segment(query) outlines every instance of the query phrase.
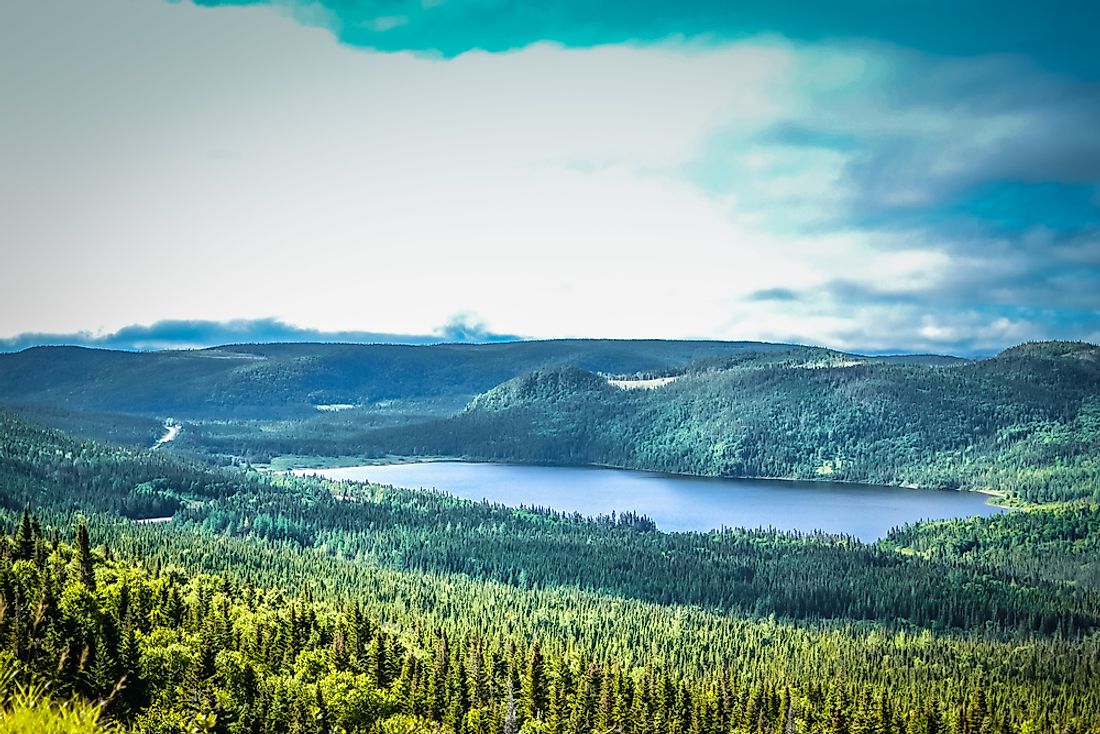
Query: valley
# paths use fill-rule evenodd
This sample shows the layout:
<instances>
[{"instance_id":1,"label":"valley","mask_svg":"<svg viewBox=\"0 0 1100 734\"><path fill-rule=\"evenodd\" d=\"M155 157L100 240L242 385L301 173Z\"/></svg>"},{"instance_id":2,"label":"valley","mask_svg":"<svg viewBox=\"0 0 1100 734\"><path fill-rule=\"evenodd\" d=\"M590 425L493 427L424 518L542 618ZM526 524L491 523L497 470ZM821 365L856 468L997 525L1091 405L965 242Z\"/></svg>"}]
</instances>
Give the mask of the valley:
<instances>
[{"instance_id":1,"label":"valley","mask_svg":"<svg viewBox=\"0 0 1100 734\"><path fill-rule=\"evenodd\" d=\"M96 714L140 732L261 731L496 734L512 726L529 733L766 734L782 729L811 734L963 734L1095 731L1100 725L1096 686L1100 616L1100 519L1095 472L1097 347L1080 344L1027 345L985 361L864 358L805 347L618 345L540 347L539 357L502 369L495 349L466 348L466 376L447 384L431 350L387 366L404 393L373 402L364 392L372 351L295 344L277 379L252 367L281 349L237 346L224 351L268 354L223 372L236 357L151 356L190 363L195 387L172 394L157 368L123 391L101 361L140 371L147 356L61 350L0 356L8 408L0 411L0 522L12 530L0 542L0 682L5 696L18 696L14 681L48 682L54 696L104 702ZM185 401L186 392L247 396L248 410L232 416L231 402ZM308 392L335 356L347 361L322 396ZM33 625L5 611L29 604L45 611ZM989 487L1013 512L987 503Z\"/></svg>"},{"instance_id":2,"label":"valley","mask_svg":"<svg viewBox=\"0 0 1100 734\"><path fill-rule=\"evenodd\" d=\"M1097 0L962 2L493 0L27 0L0 7L0 734L1100 734L1100 22Z\"/></svg>"},{"instance_id":3,"label":"valley","mask_svg":"<svg viewBox=\"0 0 1100 734\"><path fill-rule=\"evenodd\" d=\"M517 463L610 466L685 475L735 478L776 477L939 489L991 490L1030 502L1099 498L1096 488L1100 470L1100 348L1083 343L1053 342L1021 345L984 361L928 356L863 357L814 347L738 342L574 341L408 347L385 345L247 345L189 352L126 353L66 348L41 348L0 356L0 402L41 422L94 438L148 446L161 437L168 417L186 425L174 447L214 462L265 465L284 456L335 457L365 463L392 457L436 457ZM621 389L607 380L664 381L657 389ZM317 406L354 406L336 411L318 411Z\"/></svg>"}]
</instances>

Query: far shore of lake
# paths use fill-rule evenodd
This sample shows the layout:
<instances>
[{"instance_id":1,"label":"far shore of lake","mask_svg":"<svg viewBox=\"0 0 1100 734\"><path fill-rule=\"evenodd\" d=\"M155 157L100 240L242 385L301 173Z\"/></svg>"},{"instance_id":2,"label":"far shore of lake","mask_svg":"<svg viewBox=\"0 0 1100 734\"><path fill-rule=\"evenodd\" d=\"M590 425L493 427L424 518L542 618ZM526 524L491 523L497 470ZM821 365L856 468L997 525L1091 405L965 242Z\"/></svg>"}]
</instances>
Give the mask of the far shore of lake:
<instances>
[{"instance_id":1,"label":"far shore of lake","mask_svg":"<svg viewBox=\"0 0 1100 734\"><path fill-rule=\"evenodd\" d=\"M256 470L268 473L299 473L305 470L323 470L375 466L384 466L449 462L514 466L540 466L549 467L570 466L576 468L595 468L646 472L670 477L721 480L763 480L781 482L810 482L828 486L846 485L857 486L877 486L920 491L977 493L988 496L987 504L1008 509L1016 509L1032 504L1012 498L1007 491L987 487L947 489L923 487L911 484L870 485L866 483L825 478L819 475L814 477L770 476L719 476L700 474L665 472L611 464L564 465L517 462L504 462L458 456L432 455L418 456L390 455L375 457L349 455L337 456L282 455L273 458L269 464L253 465Z\"/></svg>"},{"instance_id":2,"label":"far shore of lake","mask_svg":"<svg viewBox=\"0 0 1100 734\"><path fill-rule=\"evenodd\" d=\"M1009 510L987 502L991 492L915 491L910 488L849 483L820 479L695 477L613 467L574 467L468 461L434 457L429 460L413 460L401 456L402 460L334 467L301 467L285 472L300 476L318 475L334 481L355 481L417 489L434 489L471 501L483 500L513 506L537 506L589 516L634 512L653 518L660 530L705 532L722 528L775 528L781 530L849 535L870 542L884 537L894 528L920 521L998 514Z\"/></svg>"}]
</instances>

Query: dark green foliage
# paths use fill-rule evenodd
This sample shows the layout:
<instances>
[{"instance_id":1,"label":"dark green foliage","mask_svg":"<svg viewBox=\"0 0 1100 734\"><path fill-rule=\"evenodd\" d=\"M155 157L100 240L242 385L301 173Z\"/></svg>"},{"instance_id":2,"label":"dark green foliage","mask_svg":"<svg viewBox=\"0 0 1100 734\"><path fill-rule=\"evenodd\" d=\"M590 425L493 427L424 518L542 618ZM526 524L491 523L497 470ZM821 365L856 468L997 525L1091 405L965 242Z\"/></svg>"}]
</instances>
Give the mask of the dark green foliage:
<instances>
[{"instance_id":1,"label":"dark green foliage","mask_svg":"<svg viewBox=\"0 0 1100 734\"><path fill-rule=\"evenodd\" d=\"M90 548L89 534L86 525L82 522L77 526L76 539L76 552L75 563L78 569L77 578L88 590L95 591L95 578Z\"/></svg>"},{"instance_id":2,"label":"dark green foliage","mask_svg":"<svg viewBox=\"0 0 1100 734\"><path fill-rule=\"evenodd\" d=\"M436 454L521 462L609 465L706 476L815 478L938 488L995 488L1035 501L1100 497L1100 347L1058 343L1021 346L990 360L947 367L872 362L817 349L740 355L696 364L671 383L654 389L621 390L597 375L574 367L541 370L512 380L476 398L464 412L446 420L395 429L378 429L368 443L377 451Z\"/></svg>"},{"instance_id":3,"label":"dark green foliage","mask_svg":"<svg viewBox=\"0 0 1100 734\"><path fill-rule=\"evenodd\" d=\"M933 558L957 559L969 564L1023 580L1060 579L1093 589L1100 589L1100 505L1089 504L1037 508L984 519L972 518L921 524L907 527L891 534L887 542Z\"/></svg>"},{"instance_id":4,"label":"dark green foliage","mask_svg":"<svg viewBox=\"0 0 1100 734\"><path fill-rule=\"evenodd\" d=\"M213 576L194 576L132 562L109 561L93 550L96 591L91 591L67 559L81 551L62 545L34 564L12 560L16 539L0 539L0 611L19 602L41 606L46 588L62 605L20 629L19 617L0 613L0 664L28 683L47 683L53 696L77 695L100 701L108 717L148 734L202 731L291 733L425 731L472 734L504 731L582 734L594 731L769 734L778 731L869 733L951 731L963 734L1047 731L1040 726L1092 728L1100 722L1100 704L1086 657L1055 663L1064 650L1040 643L1011 654L1018 660L1009 666L995 656L1008 654L997 645L896 638L887 646L908 660L859 660L881 644L822 634L813 645L813 662L750 661L780 657L791 640L770 637L785 630L763 625L727 664L691 674L645 666L625 668L599 652L544 650L539 640L498 632L490 619L458 638L441 629L400 632L363 612L358 602L333 603ZM944 655L956 656L950 682L936 672ZM395 661L381 678L377 673L379 648ZM962 662L975 653L987 656L986 667Z\"/></svg>"},{"instance_id":5,"label":"dark green foliage","mask_svg":"<svg viewBox=\"0 0 1100 734\"><path fill-rule=\"evenodd\" d=\"M444 412L460 408L470 398L512 377L547 365L576 365L594 371L616 373L666 369L712 355L724 355L744 349L778 349L784 346L744 342L679 341L560 340L480 345L399 346L395 345L298 344L237 345L198 350L134 353L72 347L39 347L0 356L0 401L58 409L197 418L211 417L256 418L299 417L316 413L315 404L371 404L387 401L409 402L409 413Z\"/></svg>"},{"instance_id":6,"label":"dark green foliage","mask_svg":"<svg viewBox=\"0 0 1100 734\"><path fill-rule=\"evenodd\" d=\"M102 700L110 717L145 732L347 732L649 732L952 734L1092 731L1100 727L1100 691L1096 686L1100 597L1089 585L1065 583L1075 559L1087 560L1096 546L1095 507L1075 506L905 529L875 547L844 538L758 532L664 534L636 515L590 518L462 501L439 493L264 476L238 469L210 467L162 452L144 452L77 440L0 413L0 523L0 657L27 679L46 680L57 695ZM173 521L139 525L120 515L133 495L161 497L178 497ZM581 372L537 387L569 392L604 389ZM1045 562L1027 565L1028 548L1047 553ZM32 501L44 523L23 510Z\"/></svg>"},{"instance_id":7,"label":"dark green foliage","mask_svg":"<svg viewBox=\"0 0 1100 734\"><path fill-rule=\"evenodd\" d=\"M18 533L16 539L14 553L16 559L21 560L29 560L34 557L35 543L36 540L32 524L32 520L28 511L24 510L20 522Z\"/></svg>"}]
</instances>

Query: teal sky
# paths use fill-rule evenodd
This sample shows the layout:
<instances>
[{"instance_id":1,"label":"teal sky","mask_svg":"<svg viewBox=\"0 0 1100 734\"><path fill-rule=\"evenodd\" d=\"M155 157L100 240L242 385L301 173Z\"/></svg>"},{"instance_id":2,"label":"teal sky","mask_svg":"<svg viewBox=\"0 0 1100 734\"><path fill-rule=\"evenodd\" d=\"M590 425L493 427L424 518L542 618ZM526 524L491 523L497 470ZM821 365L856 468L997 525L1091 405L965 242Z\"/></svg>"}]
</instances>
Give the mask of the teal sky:
<instances>
[{"instance_id":1,"label":"teal sky","mask_svg":"<svg viewBox=\"0 0 1100 734\"><path fill-rule=\"evenodd\" d=\"M1034 338L1100 339L1100 57L1092 37L1100 15L1096 3L974 2L678 3L337 0L190 3L155 0L39 0L0 4L0 161L0 216L6 287L0 291L0 340L25 333L104 335L132 324L277 323L308 333L452 336L452 324L477 324L477 336L694 337L811 342L855 350L945 351L975 355Z\"/></svg>"},{"instance_id":2,"label":"teal sky","mask_svg":"<svg viewBox=\"0 0 1100 734\"><path fill-rule=\"evenodd\" d=\"M1007 0L834 0L830 2L777 2L766 0L680 0L674 3L651 0L570 0L534 3L515 0L197 0L198 5L213 7L275 5L302 22L329 29L345 44L384 51L422 51L451 57L476 49L500 53L548 40L571 47L623 44L649 45L681 37L714 47L771 33L795 41L819 43L868 40L944 55L961 56L1019 54L1055 71L1092 76L1100 74L1100 55L1095 52L1095 29L1100 13L1096 3L1079 0L1052 0L1042 3Z\"/></svg>"}]
</instances>

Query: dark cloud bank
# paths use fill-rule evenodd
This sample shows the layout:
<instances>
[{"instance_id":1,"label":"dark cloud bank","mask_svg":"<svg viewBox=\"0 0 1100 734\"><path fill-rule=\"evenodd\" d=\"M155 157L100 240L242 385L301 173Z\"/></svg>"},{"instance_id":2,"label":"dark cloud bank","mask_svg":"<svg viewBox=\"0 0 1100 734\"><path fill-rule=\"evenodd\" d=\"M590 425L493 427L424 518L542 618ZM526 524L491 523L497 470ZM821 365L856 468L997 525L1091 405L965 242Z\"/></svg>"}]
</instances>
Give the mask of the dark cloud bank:
<instances>
[{"instance_id":1,"label":"dark cloud bank","mask_svg":"<svg viewBox=\"0 0 1100 734\"><path fill-rule=\"evenodd\" d=\"M89 332L62 334L25 333L8 339L0 339L0 351L17 351L35 346L68 345L131 351L145 351L169 349L194 349L226 344L292 342L387 344L490 343L517 341L522 337L494 333L475 320L461 316L452 319L433 334L417 335L351 331L328 332L294 326L273 318L249 320L216 321L200 320L164 320L148 325L131 325L110 333L97 335Z\"/></svg>"}]
</instances>

